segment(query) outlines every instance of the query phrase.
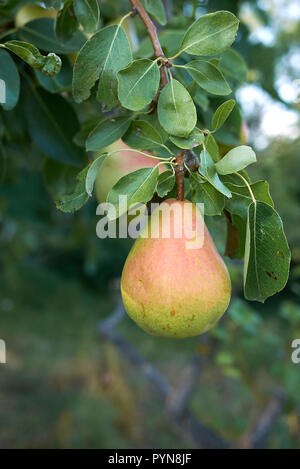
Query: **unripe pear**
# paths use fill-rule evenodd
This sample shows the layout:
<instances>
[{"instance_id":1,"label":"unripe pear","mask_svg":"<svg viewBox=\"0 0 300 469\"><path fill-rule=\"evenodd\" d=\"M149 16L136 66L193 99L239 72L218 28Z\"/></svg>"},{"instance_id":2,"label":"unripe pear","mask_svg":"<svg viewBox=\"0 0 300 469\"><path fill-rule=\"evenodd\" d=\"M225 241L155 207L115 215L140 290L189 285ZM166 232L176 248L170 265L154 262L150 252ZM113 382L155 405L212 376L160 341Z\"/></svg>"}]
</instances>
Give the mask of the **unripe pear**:
<instances>
[{"instance_id":1,"label":"unripe pear","mask_svg":"<svg viewBox=\"0 0 300 469\"><path fill-rule=\"evenodd\" d=\"M101 155L105 151L109 152L118 150L119 149L129 151L122 151L113 153L106 158L99 172L98 172L95 184L95 190L97 199L99 203L105 202L109 191L116 184L119 179L129 173L142 168L157 166L158 161L142 155L136 152L131 151L131 147L127 146L121 139L106 148L101 150Z\"/></svg>"},{"instance_id":2,"label":"unripe pear","mask_svg":"<svg viewBox=\"0 0 300 469\"><path fill-rule=\"evenodd\" d=\"M178 201L174 199L170 199L163 202L152 214L147 225L141 232L130 252L124 266L121 282L121 290L124 306L130 317L145 331L155 336L173 338L184 338L199 335L213 327L227 309L231 294L231 284L228 271L212 240L200 212L196 206L188 201ZM166 235L165 227L169 227L169 238Z\"/></svg>"}]
</instances>

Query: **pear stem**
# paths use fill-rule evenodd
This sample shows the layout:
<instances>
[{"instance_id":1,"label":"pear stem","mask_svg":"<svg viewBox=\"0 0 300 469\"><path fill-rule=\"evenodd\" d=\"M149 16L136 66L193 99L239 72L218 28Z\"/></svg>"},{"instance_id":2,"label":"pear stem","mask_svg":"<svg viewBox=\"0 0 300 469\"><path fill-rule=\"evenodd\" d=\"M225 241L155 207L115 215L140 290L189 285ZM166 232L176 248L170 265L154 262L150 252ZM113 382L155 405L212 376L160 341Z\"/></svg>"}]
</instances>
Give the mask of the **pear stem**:
<instances>
[{"instance_id":1,"label":"pear stem","mask_svg":"<svg viewBox=\"0 0 300 469\"><path fill-rule=\"evenodd\" d=\"M176 160L175 173L176 177L177 189L177 200L182 201L184 200L184 174L185 170L184 163L184 151L183 151L177 155Z\"/></svg>"}]
</instances>

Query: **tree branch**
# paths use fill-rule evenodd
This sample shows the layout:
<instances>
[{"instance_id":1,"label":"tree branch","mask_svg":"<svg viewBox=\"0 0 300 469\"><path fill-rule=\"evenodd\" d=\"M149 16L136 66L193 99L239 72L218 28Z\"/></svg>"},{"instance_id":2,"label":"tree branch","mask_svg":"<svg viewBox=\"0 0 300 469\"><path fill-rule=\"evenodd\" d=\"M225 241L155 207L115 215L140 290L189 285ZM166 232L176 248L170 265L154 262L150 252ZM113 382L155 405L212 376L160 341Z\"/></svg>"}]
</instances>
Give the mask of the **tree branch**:
<instances>
[{"instance_id":1,"label":"tree branch","mask_svg":"<svg viewBox=\"0 0 300 469\"><path fill-rule=\"evenodd\" d=\"M141 4L139 0L130 0L133 10L137 12L144 23L147 29L154 51L156 57L158 58L160 57L165 58L158 36L156 27L145 10ZM160 69L160 87L162 88L168 84L168 76L167 67L163 64Z\"/></svg>"},{"instance_id":2,"label":"tree branch","mask_svg":"<svg viewBox=\"0 0 300 469\"><path fill-rule=\"evenodd\" d=\"M168 382L161 372L153 365L144 359L133 346L116 333L114 332L114 328L124 315L124 308L120 299L115 310L110 317L99 324L98 331L100 336L114 345L144 377L146 377L151 384L155 392L162 402L166 405L165 410L168 416L178 433L179 433L194 444L197 448L219 449L223 449L231 446L228 442L219 436L211 429L198 420L187 407L187 402L183 403L184 408L178 413L170 409L167 404L169 395L173 394L172 389Z\"/></svg>"},{"instance_id":3,"label":"tree branch","mask_svg":"<svg viewBox=\"0 0 300 469\"><path fill-rule=\"evenodd\" d=\"M175 167L176 182L177 186L177 198L180 202L184 200L184 174L185 170L184 163L184 151L183 151L177 155L176 160L177 165Z\"/></svg>"},{"instance_id":4,"label":"tree branch","mask_svg":"<svg viewBox=\"0 0 300 469\"><path fill-rule=\"evenodd\" d=\"M275 394L268 404L260 417L251 430L247 431L241 439L241 444L243 448L249 448L258 449L265 448L271 431L275 422L281 414L284 405L286 401L286 397L285 393L278 389Z\"/></svg>"}]
</instances>

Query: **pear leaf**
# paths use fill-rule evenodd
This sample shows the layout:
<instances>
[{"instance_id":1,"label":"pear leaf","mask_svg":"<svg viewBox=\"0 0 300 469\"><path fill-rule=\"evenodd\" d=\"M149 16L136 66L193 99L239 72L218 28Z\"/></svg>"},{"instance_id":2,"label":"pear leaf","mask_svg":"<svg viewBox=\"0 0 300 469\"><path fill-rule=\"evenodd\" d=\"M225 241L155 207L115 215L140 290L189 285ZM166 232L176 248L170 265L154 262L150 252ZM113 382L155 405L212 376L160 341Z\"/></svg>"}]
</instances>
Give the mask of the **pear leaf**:
<instances>
[{"instance_id":1,"label":"pear leaf","mask_svg":"<svg viewBox=\"0 0 300 469\"><path fill-rule=\"evenodd\" d=\"M158 195L162 198L164 197L174 188L175 184L175 175L173 171L171 170L167 170L160 174L158 178L157 188L156 190Z\"/></svg>"},{"instance_id":2,"label":"pear leaf","mask_svg":"<svg viewBox=\"0 0 300 469\"><path fill-rule=\"evenodd\" d=\"M212 158L207 150L203 150L200 154L200 164L199 173L211 184L215 187L215 189L224 195L228 198L232 197L230 190L226 187L220 179L216 170L215 165Z\"/></svg>"},{"instance_id":3,"label":"pear leaf","mask_svg":"<svg viewBox=\"0 0 300 469\"><path fill-rule=\"evenodd\" d=\"M118 76L118 93L119 99L123 107L135 111L143 109L147 105L151 103L159 88L160 76L159 68L156 61L154 61L147 59L139 59L134 61L125 68L119 71Z\"/></svg>"},{"instance_id":4,"label":"pear leaf","mask_svg":"<svg viewBox=\"0 0 300 469\"><path fill-rule=\"evenodd\" d=\"M107 203L112 204L117 211L109 209L107 215L110 220L116 219L116 212L118 217L122 216L133 205L140 203L145 203L151 200L155 191L159 174L159 169L157 165L153 168L143 168L130 173L122 177L113 187L110 191L107 197ZM123 199L119 199L121 195Z\"/></svg>"},{"instance_id":5,"label":"pear leaf","mask_svg":"<svg viewBox=\"0 0 300 469\"><path fill-rule=\"evenodd\" d=\"M221 160L216 163L216 168L219 174L224 175L235 173L243 169L252 163L256 162L256 157L255 153L252 148L248 146L243 145L234 148L227 153Z\"/></svg>"},{"instance_id":6,"label":"pear leaf","mask_svg":"<svg viewBox=\"0 0 300 469\"><path fill-rule=\"evenodd\" d=\"M196 146L198 146L204 142L204 136L202 132L198 129L194 128L190 134L189 137L185 138L180 137L170 136L170 140L178 147L184 149L190 149Z\"/></svg>"},{"instance_id":7,"label":"pear leaf","mask_svg":"<svg viewBox=\"0 0 300 469\"><path fill-rule=\"evenodd\" d=\"M19 73L14 61L8 52L0 48L0 78L5 84L5 94L0 102L4 110L12 110L16 105L19 99L20 89L20 78ZM1 98L2 98L2 93L1 94Z\"/></svg>"},{"instance_id":8,"label":"pear leaf","mask_svg":"<svg viewBox=\"0 0 300 469\"><path fill-rule=\"evenodd\" d=\"M237 80L242 83L247 82L247 72L248 72L246 63L243 58L235 49L229 49L222 53L221 58L219 65L220 69L227 75Z\"/></svg>"},{"instance_id":9,"label":"pear leaf","mask_svg":"<svg viewBox=\"0 0 300 469\"><path fill-rule=\"evenodd\" d=\"M235 105L235 101L233 99L231 100L226 101L219 106L215 112L212 118L212 127L213 131L215 131L219 129L225 122L229 116Z\"/></svg>"},{"instance_id":10,"label":"pear leaf","mask_svg":"<svg viewBox=\"0 0 300 469\"><path fill-rule=\"evenodd\" d=\"M57 38L63 42L69 41L73 36L77 30L79 26L77 19L74 13L73 4L73 0L66 0L62 9L58 11L56 20L55 29L56 34Z\"/></svg>"},{"instance_id":11,"label":"pear leaf","mask_svg":"<svg viewBox=\"0 0 300 469\"><path fill-rule=\"evenodd\" d=\"M108 153L104 153L96 158L89 166L86 176L85 185L85 190L89 196L92 196L92 193L97 174L103 163L105 159L108 155Z\"/></svg>"},{"instance_id":12,"label":"pear leaf","mask_svg":"<svg viewBox=\"0 0 300 469\"><path fill-rule=\"evenodd\" d=\"M86 147L87 151L96 151L104 147L113 143L124 135L128 128L132 119L132 116L121 116L114 118L106 118L102 119L90 133L86 141Z\"/></svg>"},{"instance_id":13,"label":"pear leaf","mask_svg":"<svg viewBox=\"0 0 300 469\"><path fill-rule=\"evenodd\" d=\"M82 47L86 40L86 37L78 30L74 35L71 40L64 42L60 41L55 33L55 21L51 18L37 18L25 24L20 28L18 30L18 35L24 42L30 43L42 50L45 51L58 54L65 54L76 53Z\"/></svg>"},{"instance_id":14,"label":"pear leaf","mask_svg":"<svg viewBox=\"0 0 300 469\"><path fill-rule=\"evenodd\" d=\"M141 3L145 4L146 9L161 25L165 25L167 21L166 16L164 5L162 1L163 0L145 0Z\"/></svg>"},{"instance_id":15,"label":"pear leaf","mask_svg":"<svg viewBox=\"0 0 300 469\"><path fill-rule=\"evenodd\" d=\"M205 56L218 54L230 46L234 41L237 33L239 22L235 15L227 11L217 11L219 12L203 15L192 24L187 31L184 37L180 48L180 52L187 52L188 54Z\"/></svg>"},{"instance_id":16,"label":"pear leaf","mask_svg":"<svg viewBox=\"0 0 300 469\"><path fill-rule=\"evenodd\" d=\"M222 73L217 66L207 61L201 60L193 60L184 66L189 73L198 85L209 93L219 95L227 95L231 93L231 90L227 82Z\"/></svg>"},{"instance_id":17,"label":"pear leaf","mask_svg":"<svg viewBox=\"0 0 300 469\"><path fill-rule=\"evenodd\" d=\"M208 182L203 182L200 177L198 173L192 173L190 176L190 181L192 188L191 202L196 203L204 203L204 211L205 215L211 216L220 215L224 209L225 203L225 199L224 195L219 192L215 187Z\"/></svg>"},{"instance_id":18,"label":"pear leaf","mask_svg":"<svg viewBox=\"0 0 300 469\"><path fill-rule=\"evenodd\" d=\"M160 134L149 122L141 120L133 120L128 130L124 136L123 141L129 146L133 148L137 148L141 150L151 150L162 146L163 142L162 138Z\"/></svg>"},{"instance_id":19,"label":"pear leaf","mask_svg":"<svg viewBox=\"0 0 300 469\"><path fill-rule=\"evenodd\" d=\"M96 32L84 45L81 49L78 55L74 66L73 83L73 93L75 101L79 103L89 98L91 89L94 85L96 81L100 78L98 90L97 99L109 110L113 105L117 104L117 72L128 65L132 58L130 45L124 29L119 24L105 27Z\"/></svg>"},{"instance_id":20,"label":"pear leaf","mask_svg":"<svg viewBox=\"0 0 300 469\"><path fill-rule=\"evenodd\" d=\"M238 186L231 183L227 183L227 187L231 192L232 196L233 197L226 202L226 207L230 212L230 213L238 216L242 218L246 221L247 218L248 208L252 201L249 191L246 185L242 186ZM250 185L252 191L256 200L267 204L273 207L274 206L269 190L269 184L265 181L258 181Z\"/></svg>"},{"instance_id":21,"label":"pear leaf","mask_svg":"<svg viewBox=\"0 0 300 469\"><path fill-rule=\"evenodd\" d=\"M187 138L196 125L197 117L196 108L190 95L184 86L175 79L171 79L169 83L162 89L158 102L158 115L159 121L164 130L171 135Z\"/></svg>"},{"instance_id":22,"label":"pear leaf","mask_svg":"<svg viewBox=\"0 0 300 469\"><path fill-rule=\"evenodd\" d=\"M211 133L205 137L205 147L212 158L214 162L216 162L220 160L220 154L218 145L215 139Z\"/></svg>"},{"instance_id":23,"label":"pear leaf","mask_svg":"<svg viewBox=\"0 0 300 469\"><path fill-rule=\"evenodd\" d=\"M248 209L246 240L245 250L244 271L244 292L247 299L263 302L270 296L282 290L286 284L288 278L290 261L290 253L288 245L283 229L282 222L277 212L268 204L259 201L251 203Z\"/></svg>"},{"instance_id":24,"label":"pear leaf","mask_svg":"<svg viewBox=\"0 0 300 469\"><path fill-rule=\"evenodd\" d=\"M82 26L85 32L89 34L93 33L97 29L99 22L100 17L100 13L99 4L97 0L74 0L74 10L76 17L78 21Z\"/></svg>"},{"instance_id":25,"label":"pear leaf","mask_svg":"<svg viewBox=\"0 0 300 469\"><path fill-rule=\"evenodd\" d=\"M12 52L22 59L25 62L35 69L40 69L44 76L52 77L58 74L60 71L62 63L60 57L53 53L49 53L47 56L43 56L36 47L29 43L21 41L12 40L5 43L4 47Z\"/></svg>"},{"instance_id":26,"label":"pear leaf","mask_svg":"<svg viewBox=\"0 0 300 469\"><path fill-rule=\"evenodd\" d=\"M76 180L77 178L77 183L73 192L73 193L61 196L56 202L56 207L60 210L67 213L76 211L80 209L87 201L89 197L85 189L85 181L86 177L89 167L86 167L77 175Z\"/></svg>"}]
</instances>

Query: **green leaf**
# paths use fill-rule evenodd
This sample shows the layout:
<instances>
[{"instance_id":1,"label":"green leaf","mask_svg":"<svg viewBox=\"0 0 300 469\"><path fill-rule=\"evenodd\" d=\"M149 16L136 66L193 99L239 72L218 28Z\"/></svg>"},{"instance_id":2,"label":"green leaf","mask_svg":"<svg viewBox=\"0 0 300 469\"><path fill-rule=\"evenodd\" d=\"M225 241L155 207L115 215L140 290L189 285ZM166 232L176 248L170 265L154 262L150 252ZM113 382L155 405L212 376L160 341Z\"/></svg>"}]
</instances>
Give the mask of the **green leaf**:
<instances>
[{"instance_id":1,"label":"green leaf","mask_svg":"<svg viewBox=\"0 0 300 469\"><path fill-rule=\"evenodd\" d=\"M191 25L184 37L180 49L181 52L187 52L188 54L205 56L212 55L219 53L231 45L234 41L238 30L239 20L232 13L225 11L221 11L202 16Z\"/></svg>"},{"instance_id":2,"label":"green leaf","mask_svg":"<svg viewBox=\"0 0 300 469\"><path fill-rule=\"evenodd\" d=\"M166 57L171 57L176 53L179 48L183 38L185 31L181 30L168 30L163 31L158 34L159 40ZM135 58L146 58L144 57L150 58L154 56L153 46L148 35L141 43L139 48L135 54Z\"/></svg>"},{"instance_id":3,"label":"green leaf","mask_svg":"<svg viewBox=\"0 0 300 469\"><path fill-rule=\"evenodd\" d=\"M123 136L128 129L133 116L120 116L115 118L106 118L101 120L94 129L90 133L86 142L86 147L87 151L96 151L102 148L111 144Z\"/></svg>"},{"instance_id":4,"label":"green leaf","mask_svg":"<svg viewBox=\"0 0 300 469\"><path fill-rule=\"evenodd\" d=\"M61 96L49 94L42 90L27 95L25 104L26 118L28 122L28 130L32 139L38 147L48 156L60 162L76 166L81 165L84 158L83 152L77 146L72 143L72 139L79 129L79 125L77 117L71 105Z\"/></svg>"},{"instance_id":5,"label":"green leaf","mask_svg":"<svg viewBox=\"0 0 300 469\"><path fill-rule=\"evenodd\" d=\"M232 99L227 101L226 101L219 106L215 112L212 118L212 130L215 131L219 129L224 123L227 119L232 111L235 105L235 101Z\"/></svg>"},{"instance_id":6,"label":"green leaf","mask_svg":"<svg viewBox=\"0 0 300 469\"><path fill-rule=\"evenodd\" d=\"M71 192L74 186L74 180L78 173L78 169L72 166L67 165L54 160L50 158L46 158L44 168L44 178L46 187L49 192L53 198L55 200L67 193Z\"/></svg>"},{"instance_id":7,"label":"green leaf","mask_svg":"<svg viewBox=\"0 0 300 469\"><path fill-rule=\"evenodd\" d=\"M147 11L149 13L162 25L165 25L167 21L166 16L165 9L162 0L144 0L142 3L144 4Z\"/></svg>"},{"instance_id":8,"label":"green leaf","mask_svg":"<svg viewBox=\"0 0 300 469\"><path fill-rule=\"evenodd\" d=\"M147 105L151 103L158 91L160 79L160 75L159 68L156 61L152 61L148 59L139 59L134 61L125 68L119 71L118 76L118 93L119 99L123 107L135 111L143 109Z\"/></svg>"},{"instance_id":9,"label":"green leaf","mask_svg":"<svg viewBox=\"0 0 300 469\"><path fill-rule=\"evenodd\" d=\"M226 206L230 213L238 216L242 218L246 221L249 206L252 202L252 198L246 185L242 186L238 186L231 183L227 183L227 187L231 192L232 198L226 202ZM258 181L250 186L256 200L266 203L271 206L273 206L273 202L269 192L269 184L265 181Z\"/></svg>"},{"instance_id":10,"label":"green leaf","mask_svg":"<svg viewBox=\"0 0 300 469\"><path fill-rule=\"evenodd\" d=\"M77 30L79 26L77 19L74 13L73 4L73 0L67 0L64 4L63 8L57 12L55 29L56 35L60 41L65 42L69 41L73 36Z\"/></svg>"},{"instance_id":11,"label":"green leaf","mask_svg":"<svg viewBox=\"0 0 300 469\"><path fill-rule=\"evenodd\" d=\"M286 238L284 233L281 219L275 210L269 205L263 202L252 202L248 209L247 228L244 267L244 287L245 297L250 300L255 300L263 302L270 296L282 290L287 282L289 272L290 258L290 253Z\"/></svg>"},{"instance_id":12,"label":"green leaf","mask_svg":"<svg viewBox=\"0 0 300 469\"><path fill-rule=\"evenodd\" d=\"M85 36L78 30L70 41L63 43L55 36L54 20L50 18L40 18L29 22L20 28L18 30L18 34L23 41L31 43L40 49L44 51L60 54L68 54L77 52L83 45L86 40Z\"/></svg>"},{"instance_id":13,"label":"green leaf","mask_svg":"<svg viewBox=\"0 0 300 469\"><path fill-rule=\"evenodd\" d=\"M190 149L196 146L198 146L204 142L204 136L202 132L198 129L194 128L190 134L189 137L185 138L180 137L170 136L170 140L178 147L184 149Z\"/></svg>"},{"instance_id":14,"label":"green leaf","mask_svg":"<svg viewBox=\"0 0 300 469\"><path fill-rule=\"evenodd\" d=\"M246 237L247 225L247 216L246 219L242 218L237 215L233 214L231 214L232 222L233 226L237 229L238 233L237 234L237 244L236 249L232 252L230 253L230 257L241 259L244 258L245 248Z\"/></svg>"},{"instance_id":15,"label":"green leaf","mask_svg":"<svg viewBox=\"0 0 300 469\"><path fill-rule=\"evenodd\" d=\"M231 90L221 71L216 66L209 62L201 60L193 60L184 66L189 73L198 85L207 91L213 94L220 95L227 95L231 93Z\"/></svg>"},{"instance_id":16,"label":"green leaf","mask_svg":"<svg viewBox=\"0 0 300 469\"><path fill-rule=\"evenodd\" d=\"M235 173L243 169L252 163L256 162L256 157L255 153L251 147L244 145L233 148L227 153L221 160L216 163L216 168L219 174L224 175Z\"/></svg>"},{"instance_id":17,"label":"green leaf","mask_svg":"<svg viewBox=\"0 0 300 469\"><path fill-rule=\"evenodd\" d=\"M79 130L75 135L73 138L73 142L78 146L85 148L86 146L86 141L88 137L91 132L95 127L95 126L99 124L99 117L91 117L91 118L87 120L82 122ZM105 119L103 116L103 120Z\"/></svg>"},{"instance_id":18,"label":"green leaf","mask_svg":"<svg viewBox=\"0 0 300 469\"><path fill-rule=\"evenodd\" d=\"M200 153L200 165L199 172L208 182L214 186L217 190L228 198L232 197L230 190L223 184L218 175L216 171L214 162L207 150L205 150Z\"/></svg>"},{"instance_id":19,"label":"green leaf","mask_svg":"<svg viewBox=\"0 0 300 469\"><path fill-rule=\"evenodd\" d=\"M97 99L106 106L107 110L117 103L117 72L126 66L132 60L132 56L129 41L123 28L119 25L108 26L98 31L87 41L78 54L74 67L73 86L73 93L75 101L79 103L89 98L91 89L94 85L96 81L100 78L98 89Z\"/></svg>"},{"instance_id":20,"label":"green leaf","mask_svg":"<svg viewBox=\"0 0 300 469\"><path fill-rule=\"evenodd\" d=\"M72 78L73 70L69 61L68 58L62 58L62 65L61 69L59 73L53 77L49 77L44 75L41 71L35 69L35 74L40 85L45 89L51 93L60 93L64 91L70 91L72 86Z\"/></svg>"},{"instance_id":21,"label":"green leaf","mask_svg":"<svg viewBox=\"0 0 300 469\"><path fill-rule=\"evenodd\" d=\"M96 158L96 159L81 171L76 177L77 183L74 191L70 194L60 196L56 203L57 208L65 212L73 212L81 208L87 201L89 197L91 197L98 171L99 171L105 159L109 155L105 153Z\"/></svg>"},{"instance_id":22,"label":"green leaf","mask_svg":"<svg viewBox=\"0 0 300 469\"><path fill-rule=\"evenodd\" d=\"M124 136L123 140L128 146L133 148L137 148L141 150L151 150L162 146L163 144L162 138L158 131L152 126L149 122L141 120L133 120L128 130Z\"/></svg>"},{"instance_id":23,"label":"green leaf","mask_svg":"<svg viewBox=\"0 0 300 469\"><path fill-rule=\"evenodd\" d=\"M209 103L209 100L205 94L204 94L199 88L193 96L194 101L205 113L208 109Z\"/></svg>"},{"instance_id":24,"label":"green leaf","mask_svg":"<svg viewBox=\"0 0 300 469\"><path fill-rule=\"evenodd\" d=\"M191 200L194 203L204 203L204 211L205 215L211 216L220 215L224 208L225 204L225 199L224 195L219 192L215 187L208 182L203 182L200 176L196 173L192 173L190 176L190 183L192 187L192 191Z\"/></svg>"},{"instance_id":25,"label":"green leaf","mask_svg":"<svg viewBox=\"0 0 300 469\"><path fill-rule=\"evenodd\" d=\"M175 175L173 171L169 170L167 170L160 174L158 178L157 186L156 190L158 195L162 198L164 197L174 188L175 184Z\"/></svg>"},{"instance_id":26,"label":"green leaf","mask_svg":"<svg viewBox=\"0 0 300 469\"><path fill-rule=\"evenodd\" d=\"M113 204L116 209L117 217L119 217L125 213L133 205L139 203L146 203L151 199L155 191L159 174L158 165L153 168L146 168L140 169L126 175L120 179L110 191L107 198L107 202ZM126 202L119 207L119 196L127 196ZM115 219L114 211L108 210L108 218L112 220Z\"/></svg>"},{"instance_id":27,"label":"green leaf","mask_svg":"<svg viewBox=\"0 0 300 469\"><path fill-rule=\"evenodd\" d=\"M42 55L36 47L31 44L25 42L12 40L14 41L9 41L4 44L4 47L14 53L33 68L36 69L40 69L43 75L50 77L57 75L60 71L62 63L60 57L53 53L49 53L46 57Z\"/></svg>"},{"instance_id":28,"label":"green leaf","mask_svg":"<svg viewBox=\"0 0 300 469\"><path fill-rule=\"evenodd\" d=\"M0 49L0 80L2 80L0 83L0 102L4 110L8 111L14 108L19 100L20 88L20 80L19 73L14 61L11 57L9 53L4 50Z\"/></svg>"},{"instance_id":29,"label":"green leaf","mask_svg":"<svg viewBox=\"0 0 300 469\"><path fill-rule=\"evenodd\" d=\"M56 202L56 207L60 210L67 213L69 212L73 212L80 209L87 201L89 197L85 189L85 183L86 175L88 171L89 167L86 167L76 176L77 182L76 186L72 194L64 195L60 197Z\"/></svg>"},{"instance_id":30,"label":"green leaf","mask_svg":"<svg viewBox=\"0 0 300 469\"><path fill-rule=\"evenodd\" d=\"M74 0L74 11L78 21L82 26L85 32L89 34L93 33L98 27L100 17L100 13L99 4L97 0Z\"/></svg>"},{"instance_id":31,"label":"green leaf","mask_svg":"<svg viewBox=\"0 0 300 469\"><path fill-rule=\"evenodd\" d=\"M194 104L190 95L184 86L176 80L172 79L162 90L158 101L158 116L160 123L167 133L180 137L187 138L196 125L197 119L196 109Z\"/></svg>"},{"instance_id":32,"label":"green leaf","mask_svg":"<svg viewBox=\"0 0 300 469\"><path fill-rule=\"evenodd\" d=\"M243 58L235 49L229 49L222 53L221 60L219 65L223 72L227 75L243 83L247 81L247 72L248 72L246 63Z\"/></svg>"},{"instance_id":33,"label":"green leaf","mask_svg":"<svg viewBox=\"0 0 300 469\"><path fill-rule=\"evenodd\" d=\"M220 160L220 156L219 149L218 145L215 139L212 134L208 134L205 138L205 147L212 158L214 162L216 162Z\"/></svg>"},{"instance_id":34,"label":"green leaf","mask_svg":"<svg viewBox=\"0 0 300 469\"><path fill-rule=\"evenodd\" d=\"M92 197L92 193L94 185L95 179L96 181L97 174L101 167L105 159L108 155L109 154L105 153L96 158L89 166L86 176L85 185L85 189L88 195Z\"/></svg>"},{"instance_id":35,"label":"green leaf","mask_svg":"<svg viewBox=\"0 0 300 469\"><path fill-rule=\"evenodd\" d=\"M235 185L244 187L245 185L244 181L237 175L239 174L228 174L230 175L221 176L221 180L225 183L230 183ZM251 184L251 180L250 180L249 176L246 171L243 170L238 173L240 174L246 179L249 184Z\"/></svg>"}]
</instances>

